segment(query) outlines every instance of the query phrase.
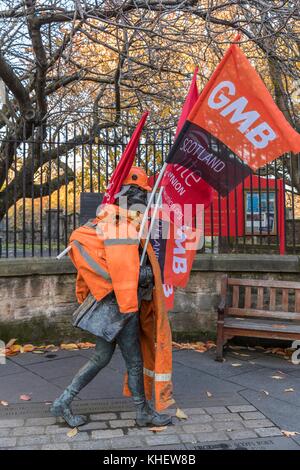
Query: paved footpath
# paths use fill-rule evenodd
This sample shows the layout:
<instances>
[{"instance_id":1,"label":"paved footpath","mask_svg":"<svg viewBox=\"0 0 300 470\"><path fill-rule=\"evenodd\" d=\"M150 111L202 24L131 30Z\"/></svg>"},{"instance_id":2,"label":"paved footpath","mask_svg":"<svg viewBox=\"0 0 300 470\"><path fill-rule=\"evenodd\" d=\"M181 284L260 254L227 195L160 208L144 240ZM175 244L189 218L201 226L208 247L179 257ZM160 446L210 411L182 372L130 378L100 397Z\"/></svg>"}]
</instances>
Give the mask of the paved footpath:
<instances>
[{"instance_id":1,"label":"paved footpath","mask_svg":"<svg viewBox=\"0 0 300 470\"><path fill-rule=\"evenodd\" d=\"M50 402L56 398L70 381L73 375L86 361L91 354L91 350L63 351L41 355L29 353L11 357L5 365L0 365L0 399L8 402L10 406L0 406L0 449L182 449L300 449L300 367L280 358L267 355L259 351L241 350L227 353L225 362L221 364L214 361L213 350L201 354L194 351L174 350L174 395L177 406L167 411L173 416L173 423L162 432L156 433L146 428L136 428L131 399L122 398L122 385L124 365L118 349L110 364L85 388L74 402L74 411L88 415L90 421L72 437L68 435L70 428L60 419L53 418L49 413ZM183 410L189 418L183 420L175 418L176 407ZM27 402L19 400L22 394L30 395L31 400ZM282 430L294 433L289 437L283 436Z\"/></svg>"}]
</instances>

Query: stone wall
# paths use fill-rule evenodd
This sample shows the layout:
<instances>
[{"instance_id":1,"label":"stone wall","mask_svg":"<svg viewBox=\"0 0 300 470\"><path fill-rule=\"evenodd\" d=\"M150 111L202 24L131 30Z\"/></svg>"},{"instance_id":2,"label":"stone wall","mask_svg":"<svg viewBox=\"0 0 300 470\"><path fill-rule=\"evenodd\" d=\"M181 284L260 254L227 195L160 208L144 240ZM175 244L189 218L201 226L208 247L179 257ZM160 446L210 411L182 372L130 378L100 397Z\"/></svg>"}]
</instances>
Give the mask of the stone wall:
<instances>
[{"instance_id":1,"label":"stone wall","mask_svg":"<svg viewBox=\"0 0 300 470\"><path fill-rule=\"evenodd\" d=\"M74 291L76 273L69 259L58 260L47 258L19 259L0 260L0 338L6 340L15 336L21 341L39 341L56 342L68 339L92 339L71 326L71 315L77 306ZM199 338L206 334L212 336L215 331L216 321L216 307L219 301L220 283L221 277L226 273L234 277L243 277L294 280L300 282L300 260L298 256L260 255L212 255L200 254L195 260L189 283L185 289L178 289L176 293L174 310L170 314L173 333L177 336L195 338Z\"/></svg>"}]
</instances>

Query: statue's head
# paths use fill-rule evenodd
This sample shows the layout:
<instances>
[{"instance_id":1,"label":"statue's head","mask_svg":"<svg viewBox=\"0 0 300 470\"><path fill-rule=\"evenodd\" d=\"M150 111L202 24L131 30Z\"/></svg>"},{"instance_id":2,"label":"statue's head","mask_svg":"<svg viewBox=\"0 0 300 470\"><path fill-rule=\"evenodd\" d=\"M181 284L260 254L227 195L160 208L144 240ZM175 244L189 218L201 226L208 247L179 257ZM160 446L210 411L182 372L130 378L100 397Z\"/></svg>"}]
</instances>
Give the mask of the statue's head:
<instances>
[{"instance_id":1,"label":"statue's head","mask_svg":"<svg viewBox=\"0 0 300 470\"><path fill-rule=\"evenodd\" d=\"M125 179L121 188L120 192L116 195L115 204L119 205L119 206L129 210L135 210L143 213L147 205L147 196L148 192L152 190L148 183L148 178L146 172L142 169L138 167L132 167L128 175Z\"/></svg>"}]
</instances>

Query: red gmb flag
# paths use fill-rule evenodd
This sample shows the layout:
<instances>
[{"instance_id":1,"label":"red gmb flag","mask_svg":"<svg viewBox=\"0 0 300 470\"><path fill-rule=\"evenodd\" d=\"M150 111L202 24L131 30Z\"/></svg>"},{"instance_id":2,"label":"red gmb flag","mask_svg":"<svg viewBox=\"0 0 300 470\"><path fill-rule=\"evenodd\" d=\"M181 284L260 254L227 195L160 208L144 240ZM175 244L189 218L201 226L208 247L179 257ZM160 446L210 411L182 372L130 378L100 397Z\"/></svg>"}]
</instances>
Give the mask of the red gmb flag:
<instances>
[{"instance_id":1,"label":"red gmb flag","mask_svg":"<svg viewBox=\"0 0 300 470\"><path fill-rule=\"evenodd\" d=\"M142 116L137 126L134 131L130 140L126 147L116 168L109 182L106 192L103 197L102 204L108 203L112 204L115 200L115 195L119 192L121 187L124 180L128 175L130 170L133 165L140 136L149 113L146 111Z\"/></svg>"},{"instance_id":2,"label":"red gmb flag","mask_svg":"<svg viewBox=\"0 0 300 470\"><path fill-rule=\"evenodd\" d=\"M198 178L202 178L223 196L227 194L250 174L285 153L290 151L296 153L300 151L300 136L287 121L275 103L263 82L242 51L237 44L232 44L226 53L199 97L188 117L167 159L167 163L173 163L181 175L187 175L187 171L192 171Z\"/></svg>"}]
</instances>

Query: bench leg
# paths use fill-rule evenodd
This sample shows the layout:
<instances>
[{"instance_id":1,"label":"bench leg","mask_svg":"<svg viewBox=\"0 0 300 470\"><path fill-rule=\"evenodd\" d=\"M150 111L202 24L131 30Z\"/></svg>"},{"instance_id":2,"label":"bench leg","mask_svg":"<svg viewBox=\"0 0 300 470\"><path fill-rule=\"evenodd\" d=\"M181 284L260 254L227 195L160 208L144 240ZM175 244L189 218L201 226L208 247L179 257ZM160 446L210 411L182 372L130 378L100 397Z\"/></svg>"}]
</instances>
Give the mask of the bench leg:
<instances>
[{"instance_id":1,"label":"bench leg","mask_svg":"<svg viewBox=\"0 0 300 470\"><path fill-rule=\"evenodd\" d=\"M215 360L219 362L223 362L223 356L224 336L224 327L223 329L224 322L222 321L218 321L217 330L217 341L216 356Z\"/></svg>"}]
</instances>

